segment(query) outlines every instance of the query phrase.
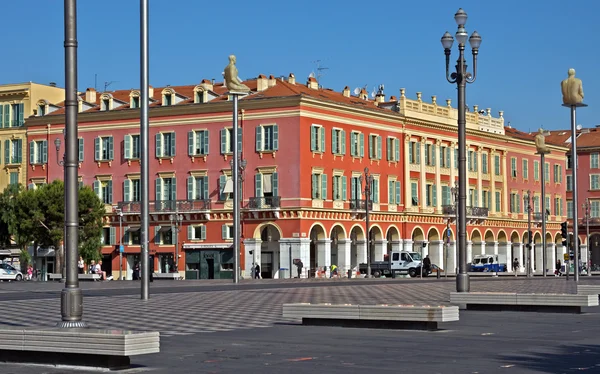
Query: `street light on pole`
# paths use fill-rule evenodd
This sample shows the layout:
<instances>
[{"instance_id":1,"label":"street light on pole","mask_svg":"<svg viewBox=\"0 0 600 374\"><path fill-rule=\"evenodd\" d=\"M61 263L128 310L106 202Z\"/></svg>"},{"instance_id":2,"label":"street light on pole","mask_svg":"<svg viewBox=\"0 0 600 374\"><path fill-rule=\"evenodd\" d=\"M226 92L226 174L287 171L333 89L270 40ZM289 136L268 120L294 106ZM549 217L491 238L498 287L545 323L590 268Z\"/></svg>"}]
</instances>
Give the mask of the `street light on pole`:
<instances>
[{"instance_id":1,"label":"street light on pole","mask_svg":"<svg viewBox=\"0 0 600 374\"><path fill-rule=\"evenodd\" d=\"M239 153L236 158L235 154L242 151L238 149L234 154L235 162L234 159L230 160L231 171L234 176L234 185L236 179L238 182L234 189L234 241L233 250L235 251L234 256L234 284L239 282L240 267L241 229L241 205L243 201L243 193L244 171L247 165L247 160L243 159ZM237 127L237 95L233 95L235 99L234 104L234 127ZM235 149L236 140L234 147Z\"/></svg>"},{"instance_id":2,"label":"street light on pole","mask_svg":"<svg viewBox=\"0 0 600 374\"><path fill-rule=\"evenodd\" d=\"M458 137L459 159L459 201L458 208L459 272L456 279L456 287L458 292L470 292L470 280L467 271L466 209L467 174L466 169L466 84L475 82L477 70L477 57L482 38L475 30L469 38L465 26L468 14L460 8L454 16L458 29L455 36L458 42L459 57L455 66L456 72L450 73L450 62L451 50L454 40L450 33L446 32L441 39L445 54L446 79L450 84L457 84L458 94ZM467 38L471 47L473 58L473 74L467 72L467 66L464 54Z\"/></svg>"},{"instance_id":3,"label":"street light on pole","mask_svg":"<svg viewBox=\"0 0 600 374\"><path fill-rule=\"evenodd\" d=\"M373 181L373 176L369 172L368 166L364 168L365 193L365 202L366 224L367 253L367 278L371 278L371 240L369 218L369 207L371 199L370 196L371 192L371 188ZM359 182L362 187L363 178L362 174L359 178Z\"/></svg>"},{"instance_id":4,"label":"street light on pole","mask_svg":"<svg viewBox=\"0 0 600 374\"><path fill-rule=\"evenodd\" d=\"M531 220L531 213L532 209L531 204L531 192L532 191L528 190L523 198L525 204L525 208L527 212L528 222L528 242L526 245L527 252L526 261L526 271L527 277L532 277L531 268L531 249L532 243Z\"/></svg>"},{"instance_id":5,"label":"street light on pole","mask_svg":"<svg viewBox=\"0 0 600 374\"><path fill-rule=\"evenodd\" d=\"M451 189L451 191L454 201L453 200L455 212L456 232L458 232L458 194L459 190L457 181L455 181L455 185ZM454 238L455 245L455 249L456 249L457 243L457 239L456 234ZM455 273L457 273L456 266L455 268Z\"/></svg>"},{"instance_id":6,"label":"street light on pole","mask_svg":"<svg viewBox=\"0 0 600 374\"><path fill-rule=\"evenodd\" d=\"M122 209L118 208L115 209L119 217L119 270L119 280L123 280L122 273L123 248L122 237L123 237L122 226L123 214Z\"/></svg>"},{"instance_id":7,"label":"street light on pole","mask_svg":"<svg viewBox=\"0 0 600 374\"><path fill-rule=\"evenodd\" d=\"M590 239L589 228L590 210L591 206L588 198L584 204L582 206L584 210L586 222L586 232L587 254L587 275L591 277L591 252Z\"/></svg>"},{"instance_id":8,"label":"street light on pole","mask_svg":"<svg viewBox=\"0 0 600 374\"><path fill-rule=\"evenodd\" d=\"M175 214L169 214L169 218L171 225L172 230L174 231L175 239L175 259L174 268L175 272L178 272L179 252L178 234L179 234L182 223L184 218L182 214L179 214L176 210Z\"/></svg>"}]
</instances>

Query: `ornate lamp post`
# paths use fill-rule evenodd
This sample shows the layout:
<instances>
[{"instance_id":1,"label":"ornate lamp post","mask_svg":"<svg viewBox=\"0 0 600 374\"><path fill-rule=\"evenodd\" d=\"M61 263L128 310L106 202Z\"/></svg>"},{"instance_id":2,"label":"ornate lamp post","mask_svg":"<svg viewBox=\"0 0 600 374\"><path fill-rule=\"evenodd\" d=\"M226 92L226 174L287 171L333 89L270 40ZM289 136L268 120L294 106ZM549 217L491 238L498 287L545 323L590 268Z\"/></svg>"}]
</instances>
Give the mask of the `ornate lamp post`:
<instances>
[{"instance_id":1,"label":"ornate lamp post","mask_svg":"<svg viewBox=\"0 0 600 374\"><path fill-rule=\"evenodd\" d=\"M122 273L123 248L123 245L122 240L123 236L122 227L123 213L122 209L116 207L115 212L118 214L119 218L119 271L119 280L123 280Z\"/></svg>"},{"instance_id":2,"label":"ornate lamp post","mask_svg":"<svg viewBox=\"0 0 600 374\"><path fill-rule=\"evenodd\" d=\"M183 218L184 218L182 214L179 214L176 210L175 214L169 214L169 218L171 225L172 231L174 232L175 240L175 255L174 270L178 273L179 252L178 235L180 231L180 227L182 226Z\"/></svg>"},{"instance_id":3,"label":"ornate lamp post","mask_svg":"<svg viewBox=\"0 0 600 374\"><path fill-rule=\"evenodd\" d=\"M459 190L458 185L458 181L455 181L455 185L451 188L451 192L453 197L453 201L455 213L456 231L457 233L458 231L458 194ZM455 249L456 251L457 243L457 239L456 234L454 239L455 243ZM457 273L456 268L455 266L455 273Z\"/></svg>"},{"instance_id":4,"label":"ornate lamp post","mask_svg":"<svg viewBox=\"0 0 600 374\"><path fill-rule=\"evenodd\" d=\"M526 245L527 252L526 261L526 271L527 277L532 277L531 268L531 251L532 243L531 220L531 214L532 210L531 203L531 192L529 189L523 197L525 207L524 207L527 212L528 222L528 242Z\"/></svg>"},{"instance_id":5,"label":"ornate lamp post","mask_svg":"<svg viewBox=\"0 0 600 374\"><path fill-rule=\"evenodd\" d=\"M589 228L590 210L591 206L588 198L586 201L582 206L583 208L586 221L586 239L588 256L587 267L587 275L591 277L591 250L590 239Z\"/></svg>"},{"instance_id":6,"label":"ornate lamp post","mask_svg":"<svg viewBox=\"0 0 600 374\"><path fill-rule=\"evenodd\" d=\"M369 172L368 167L365 167L364 172L365 190L364 188L365 196L365 202L366 224L367 253L367 278L371 278L371 239L370 234L369 213L369 207L371 200L370 196L372 183L373 183L373 176ZM359 182L362 187L363 178L362 174L359 178Z\"/></svg>"},{"instance_id":7,"label":"ornate lamp post","mask_svg":"<svg viewBox=\"0 0 600 374\"><path fill-rule=\"evenodd\" d=\"M455 20L458 26L458 29L455 36L458 42L459 56L455 67L457 71L450 74L450 60L451 50L454 40L450 33L446 32L441 39L446 58L446 77L448 82L452 84L457 84L458 94L458 137L459 159L459 192L458 203L459 274L457 274L456 285L458 292L469 292L470 288L470 282L467 270L466 211L466 196L467 184L466 159L466 84L475 82L476 77L478 52L482 39L475 30L469 38L465 27L467 16L465 10L459 9L455 15ZM473 58L473 74L467 72L467 67L464 55L467 37L471 47Z\"/></svg>"},{"instance_id":8,"label":"ornate lamp post","mask_svg":"<svg viewBox=\"0 0 600 374\"><path fill-rule=\"evenodd\" d=\"M234 176L234 185L236 180L238 181L237 186L235 186L234 203L234 243L233 247L234 253L234 283L239 283L240 265L241 227L241 204L243 201L243 182L244 180L243 173L247 165L247 160L241 158L241 155L238 154L237 158L230 160L231 171ZM236 112L234 113L235 121L234 127L237 128L237 96L235 96L234 109ZM234 154L238 152L242 151L238 149ZM237 140L233 143L237 144ZM234 138L237 139L237 134Z\"/></svg>"}]
</instances>

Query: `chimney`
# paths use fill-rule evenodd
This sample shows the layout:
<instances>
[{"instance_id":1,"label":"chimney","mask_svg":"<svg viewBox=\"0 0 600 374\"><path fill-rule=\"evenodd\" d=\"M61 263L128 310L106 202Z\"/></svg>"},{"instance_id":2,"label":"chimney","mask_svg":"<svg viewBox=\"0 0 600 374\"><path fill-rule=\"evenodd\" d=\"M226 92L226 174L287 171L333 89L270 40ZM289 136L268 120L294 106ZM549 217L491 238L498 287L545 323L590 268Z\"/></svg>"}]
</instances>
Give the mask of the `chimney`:
<instances>
[{"instance_id":1,"label":"chimney","mask_svg":"<svg viewBox=\"0 0 600 374\"><path fill-rule=\"evenodd\" d=\"M343 90L343 96L346 97L350 97L350 88L347 86L345 86Z\"/></svg>"},{"instance_id":2,"label":"chimney","mask_svg":"<svg viewBox=\"0 0 600 374\"><path fill-rule=\"evenodd\" d=\"M318 88L318 83L315 77L309 77L307 82L307 86L308 88L317 90Z\"/></svg>"},{"instance_id":3,"label":"chimney","mask_svg":"<svg viewBox=\"0 0 600 374\"><path fill-rule=\"evenodd\" d=\"M365 88L362 88L359 94L359 98L364 100L368 100L368 94Z\"/></svg>"},{"instance_id":4,"label":"chimney","mask_svg":"<svg viewBox=\"0 0 600 374\"><path fill-rule=\"evenodd\" d=\"M96 90L93 88L87 88L85 94L85 101L91 103L96 103Z\"/></svg>"},{"instance_id":5,"label":"chimney","mask_svg":"<svg viewBox=\"0 0 600 374\"><path fill-rule=\"evenodd\" d=\"M148 97L149 99L153 99L154 94L154 90L153 86L149 85L148 88Z\"/></svg>"},{"instance_id":6,"label":"chimney","mask_svg":"<svg viewBox=\"0 0 600 374\"><path fill-rule=\"evenodd\" d=\"M394 95L391 96L389 101L392 102L396 102L397 100L396 96L392 96Z\"/></svg>"},{"instance_id":7,"label":"chimney","mask_svg":"<svg viewBox=\"0 0 600 374\"><path fill-rule=\"evenodd\" d=\"M288 83L295 85L296 84L295 77L293 73L290 73L288 79Z\"/></svg>"},{"instance_id":8,"label":"chimney","mask_svg":"<svg viewBox=\"0 0 600 374\"><path fill-rule=\"evenodd\" d=\"M200 84L200 85L203 89L212 91L213 89L213 82L207 79L203 79Z\"/></svg>"},{"instance_id":9,"label":"chimney","mask_svg":"<svg viewBox=\"0 0 600 374\"><path fill-rule=\"evenodd\" d=\"M257 78L257 90L258 92L266 90L268 87L268 81L265 75L260 74Z\"/></svg>"},{"instance_id":10,"label":"chimney","mask_svg":"<svg viewBox=\"0 0 600 374\"><path fill-rule=\"evenodd\" d=\"M276 85L276 80L274 76L270 74L268 82L268 87L272 87Z\"/></svg>"},{"instance_id":11,"label":"chimney","mask_svg":"<svg viewBox=\"0 0 600 374\"><path fill-rule=\"evenodd\" d=\"M377 93L375 97L375 102L378 103L383 103L385 100L385 95L381 93Z\"/></svg>"}]
</instances>

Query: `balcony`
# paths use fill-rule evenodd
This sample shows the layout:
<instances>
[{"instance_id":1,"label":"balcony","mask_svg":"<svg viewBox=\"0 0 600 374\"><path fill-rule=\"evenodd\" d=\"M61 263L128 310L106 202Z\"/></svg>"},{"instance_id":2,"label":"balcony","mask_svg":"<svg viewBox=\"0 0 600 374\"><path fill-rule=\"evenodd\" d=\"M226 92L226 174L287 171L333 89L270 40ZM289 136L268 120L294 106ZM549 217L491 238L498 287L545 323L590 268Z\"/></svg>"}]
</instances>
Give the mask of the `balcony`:
<instances>
[{"instance_id":1,"label":"balcony","mask_svg":"<svg viewBox=\"0 0 600 374\"><path fill-rule=\"evenodd\" d=\"M350 200L350 208L351 210L364 211L366 210L366 200L358 200L354 199L356 200ZM373 210L373 203L370 199L369 202L369 210Z\"/></svg>"},{"instance_id":2,"label":"balcony","mask_svg":"<svg viewBox=\"0 0 600 374\"><path fill-rule=\"evenodd\" d=\"M169 200L149 201L149 213L171 213L175 212L202 213L209 211L211 207L211 199L202 199L200 200ZM141 202L137 201L130 202L119 202L118 206L124 214L137 214L141 213Z\"/></svg>"},{"instance_id":3,"label":"balcony","mask_svg":"<svg viewBox=\"0 0 600 374\"><path fill-rule=\"evenodd\" d=\"M267 197L249 197L248 209L273 209L280 208L281 198L280 196L269 196Z\"/></svg>"},{"instance_id":4,"label":"balcony","mask_svg":"<svg viewBox=\"0 0 600 374\"><path fill-rule=\"evenodd\" d=\"M467 220L479 220L486 219L489 213L489 209L484 207L476 207L466 206L467 215ZM455 217L456 215L456 209L454 205L442 205L443 214L448 216Z\"/></svg>"}]
</instances>

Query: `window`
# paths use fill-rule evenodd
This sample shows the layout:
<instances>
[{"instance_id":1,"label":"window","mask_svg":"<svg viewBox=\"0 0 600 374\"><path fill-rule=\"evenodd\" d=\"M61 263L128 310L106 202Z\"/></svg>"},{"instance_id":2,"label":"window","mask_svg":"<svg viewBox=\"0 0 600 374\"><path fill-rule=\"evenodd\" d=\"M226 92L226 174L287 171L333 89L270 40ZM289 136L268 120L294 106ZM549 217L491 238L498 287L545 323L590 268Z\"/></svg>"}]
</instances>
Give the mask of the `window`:
<instances>
[{"instance_id":1,"label":"window","mask_svg":"<svg viewBox=\"0 0 600 374\"><path fill-rule=\"evenodd\" d=\"M29 147L29 153L30 151L29 158L30 164L43 164L47 163L47 140L42 140L40 141L31 141Z\"/></svg>"},{"instance_id":2,"label":"window","mask_svg":"<svg viewBox=\"0 0 600 374\"><path fill-rule=\"evenodd\" d=\"M522 162L522 171L523 179L528 179L528 160L523 159Z\"/></svg>"},{"instance_id":3,"label":"window","mask_svg":"<svg viewBox=\"0 0 600 374\"><path fill-rule=\"evenodd\" d=\"M209 192L209 185L208 176L190 176L187 180L187 200L203 200L210 199Z\"/></svg>"},{"instance_id":4,"label":"window","mask_svg":"<svg viewBox=\"0 0 600 374\"><path fill-rule=\"evenodd\" d=\"M10 119L11 113L11 106L10 104L6 104L4 105L0 105L0 128L7 128L11 127Z\"/></svg>"},{"instance_id":5,"label":"window","mask_svg":"<svg viewBox=\"0 0 600 374\"><path fill-rule=\"evenodd\" d=\"M168 106L172 105L172 94L164 94L163 97L163 106Z\"/></svg>"},{"instance_id":6,"label":"window","mask_svg":"<svg viewBox=\"0 0 600 374\"><path fill-rule=\"evenodd\" d=\"M124 135L124 158L128 160L133 159L140 159L140 135Z\"/></svg>"},{"instance_id":7,"label":"window","mask_svg":"<svg viewBox=\"0 0 600 374\"><path fill-rule=\"evenodd\" d=\"M517 177L517 159L514 157L512 157L511 160L511 176L513 177Z\"/></svg>"},{"instance_id":8,"label":"window","mask_svg":"<svg viewBox=\"0 0 600 374\"><path fill-rule=\"evenodd\" d=\"M332 180L333 190L333 194L332 198L336 201L347 200L347 176L334 175Z\"/></svg>"},{"instance_id":9,"label":"window","mask_svg":"<svg viewBox=\"0 0 600 374\"><path fill-rule=\"evenodd\" d=\"M451 188L448 186L442 186L442 206L448 206L452 205L452 201Z\"/></svg>"},{"instance_id":10,"label":"window","mask_svg":"<svg viewBox=\"0 0 600 374\"><path fill-rule=\"evenodd\" d=\"M19 183L19 173L17 172L10 172L9 177L9 181L10 185L18 185Z\"/></svg>"},{"instance_id":11,"label":"window","mask_svg":"<svg viewBox=\"0 0 600 374\"><path fill-rule=\"evenodd\" d=\"M99 137L95 138L95 161L109 161L114 159L113 146L113 136L105 136L103 137Z\"/></svg>"},{"instance_id":12,"label":"window","mask_svg":"<svg viewBox=\"0 0 600 374\"><path fill-rule=\"evenodd\" d=\"M600 201L591 201L591 206L590 217L595 218L596 218L600 217Z\"/></svg>"},{"instance_id":13,"label":"window","mask_svg":"<svg viewBox=\"0 0 600 374\"><path fill-rule=\"evenodd\" d=\"M491 195L488 191L484 190L482 192L482 197L481 206L489 209L490 207L490 201Z\"/></svg>"},{"instance_id":14,"label":"window","mask_svg":"<svg viewBox=\"0 0 600 374\"><path fill-rule=\"evenodd\" d=\"M327 176L324 174L312 173L312 199L317 199L326 200L327 196Z\"/></svg>"},{"instance_id":15,"label":"window","mask_svg":"<svg viewBox=\"0 0 600 374\"><path fill-rule=\"evenodd\" d=\"M107 111L111 109L110 104L111 99L103 99L101 102L101 111Z\"/></svg>"},{"instance_id":16,"label":"window","mask_svg":"<svg viewBox=\"0 0 600 374\"><path fill-rule=\"evenodd\" d=\"M104 204L112 204L112 180L96 180L93 185L93 189L96 194Z\"/></svg>"},{"instance_id":17,"label":"window","mask_svg":"<svg viewBox=\"0 0 600 374\"><path fill-rule=\"evenodd\" d=\"M500 156L498 155L494 155L494 161L495 175L499 176L500 174L501 176L500 158Z\"/></svg>"},{"instance_id":18,"label":"window","mask_svg":"<svg viewBox=\"0 0 600 374\"><path fill-rule=\"evenodd\" d=\"M454 168L457 169L458 167L459 162L458 161L458 150L456 149L453 150L454 154Z\"/></svg>"},{"instance_id":19,"label":"window","mask_svg":"<svg viewBox=\"0 0 600 374\"><path fill-rule=\"evenodd\" d=\"M426 206L430 207L432 206L436 206L437 204L437 197L436 190L435 186L430 184L426 184Z\"/></svg>"},{"instance_id":20,"label":"window","mask_svg":"<svg viewBox=\"0 0 600 374\"><path fill-rule=\"evenodd\" d=\"M540 211L540 197L538 196L534 196L533 199L533 212L539 213Z\"/></svg>"},{"instance_id":21,"label":"window","mask_svg":"<svg viewBox=\"0 0 600 374\"><path fill-rule=\"evenodd\" d=\"M484 174L488 174L488 155L487 153L483 153L482 156L482 173Z\"/></svg>"},{"instance_id":22,"label":"window","mask_svg":"<svg viewBox=\"0 0 600 374\"><path fill-rule=\"evenodd\" d=\"M382 156L382 140L381 136L373 134L369 135L369 158L374 159L380 160Z\"/></svg>"},{"instance_id":23,"label":"window","mask_svg":"<svg viewBox=\"0 0 600 374\"><path fill-rule=\"evenodd\" d=\"M173 243L173 236L172 227L170 226L161 226L159 225L154 227L154 243L158 245L172 245Z\"/></svg>"},{"instance_id":24,"label":"window","mask_svg":"<svg viewBox=\"0 0 600 374\"><path fill-rule=\"evenodd\" d=\"M325 130L322 126L316 125L311 125L311 152L325 152Z\"/></svg>"},{"instance_id":25,"label":"window","mask_svg":"<svg viewBox=\"0 0 600 374\"><path fill-rule=\"evenodd\" d=\"M233 226L231 225L226 224L222 225L222 239L226 240L231 239L233 239L234 235L234 233Z\"/></svg>"},{"instance_id":26,"label":"window","mask_svg":"<svg viewBox=\"0 0 600 374\"><path fill-rule=\"evenodd\" d=\"M555 164L554 167L554 182L557 183L561 183L562 181L562 174L561 165L557 164Z\"/></svg>"},{"instance_id":27,"label":"window","mask_svg":"<svg viewBox=\"0 0 600 374\"><path fill-rule=\"evenodd\" d=\"M173 201L177 200L176 189L176 178L172 177L168 178L160 178L160 177L155 180L155 200L160 201L169 200Z\"/></svg>"},{"instance_id":28,"label":"window","mask_svg":"<svg viewBox=\"0 0 600 374\"><path fill-rule=\"evenodd\" d=\"M4 143L4 156L5 164L17 164L22 162L22 139L15 139L11 140L7 139Z\"/></svg>"},{"instance_id":29,"label":"window","mask_svg":"<svg viewBox=\"0 0 600 374\"><path fill-rule=\"evenodd\" d=\"M451 166L451 149L447 147L443 146L445 147L440 147L440 165L441 167L450 168Z\"/></svg>"},{"instance_id":30,"label":"window","mask_svg":"<svg viewBox=\"0 0 600 374\"><path fill-rule=\"evenodd\" d=\"M370 187L370 201L374 203L379 203L380 201L379 196L380 198L379 191L379 179L377 178L373 178L372 183Z\"/></svg>"},{"instance_id":31,"label":"window","mask_svg":"<svg viewBox=\"0 0 600 374\"><path fill-rule=\"evenodd\" d=\"M258 173L255 176L255 197L266 197L279 196L278 191L278 173L274 173L266 174Z\"/></svg>"},{"instance_id":32,"label":"window","mask_svg":"<svg viewBox=\"0 0 600 374\"><path fill-rule=\"evenodd\" d=\"M79 162L83 162L84 160L84 139L82 138L78 138L78 160Z\"/></svg>"},{"instance_id":33,"label":"window","mask_svg":"<svg viewBox=\"0 0 600 374\"><path fill-rule=\"evenodd\" d=\"M124 201L132 201L136 202L140 201L141 192L140 188L141 184L139 179L125 179L123 183L123 193Z\"/></svg>"},{"instance_id":34,"label":"window","mask_svg":"<svg viewBox=\"0 0 600 374\"><path fill-rule=\"evenodd\" d=\"M572 167L572 159L571 154L568 154L567 157L566 162L567 166L566 167L567 169L571 169Z\"/></svg>"},{"instance_id":35,"label":"window","mask_svg":"<svg viewBox=\"0 0 600 374\"><path fill-rule=\"evenodd\" d=\"M12 113L12 118L11 127L20 127L24 125L24 105L23 103L19 103L17 104L13 104L11 105Z\"/></svg>"},{"instance_id":36,"label":"window","mask_svg":"<svg viewBox=\"0 0 600 374\"><path fill-rule=\"evenodd\" d=\"M188 156L209 155L209 130L197 130L195 131L188 131Z\"/></svg>"},{"instance_id":37,"label":"window","mask_svg":"<svg viewBox=\"0 0 600 374\"><path fill-rule=\"evenodd\" d=\"M332 128L332 153L338 155L345 155L346 151L346 132L343 130L334 128L333 130Z\"/></svg>"},{"instance_id":38,"label":"window","mask_svg":"<svg viewBox=\"0 0 600 374\"><path fill-rule=\"evenodd\" d=\"M520 206L520 202L519 195L516 193L511 193L510 196L510 212L513 213L519 213Z\"/></svg>"},{"instance_id":39,"label":"window","mask_svg":"<svg viewBox=\"0 0 600 374\"><path fill-rule=\"evenodd\" d=\"M353 200L362 199L362 186L359 177L354 177L354 175L351 179L351 199Z\"/></svg>"},{"instance_id":40,"label":"window","mask_svg":"<svg viewBox=\"0 0 600 374\"><path fill-rule=\"evenodd\" d=\"M555 215L560 215L561 209L561 200L559 197L555 197L554 200L554 207Z\"/></svg>"},{"instance_id":41,"label":"window","mask_svg":"<svg viewBox=\"0 0 600 374\"><path fill-rule=\"evenodd\" d=\"M389 181L388 182L388 203L391 204L400 204L401 202L401 195L400 182L398 181L391 180Z\"/></svg>"},{"instance_id":42,"label":"window","mask_svg":"<svg viewBox=\"0 0 600 374\"><path fill-rule=\"evenodd\" d=\"M224 201L233 199L233 181L231 177L232 176L222 175L219 178L219 199L220 201Z\"/></svg>"},{"instance_id":43,"label":"window","mask_svg":"<svg viewBox=\"0 0 600 374\"><path fill-rule=\"evenodd\" d=\"M590 190L596 190L600 189L600 175L598 174L593 174L591 175L590 176Z\"/></svg>"},{"instance_id":44,"label":"window","mask_svg":"<svg viewBox=\"0 0 600 374\"><path fill-rule=\"evenodd\" d=\"M573 202L571 201L567 201L567 218L569 219L573 219Z\"/></svg>"},{"instance_id":45,"label":"window","mask_svg":"<svg viewBox=\"0 0 600 374\"><path fill-rule=\"evenodd\" d=\"M476 152L472 150L469 150L468 153L467 161L468 165L468 170L470 171L477 172L478 170L478 156Z\"/></svg>"},{"instance_id":46,"label":"window","mask_svg":"<svg viewBox=\"0 0 600 374\"><path fill-rule=\"evenodd\" d=\"M155 137L156 141L155 147L156 158L168 157L174 157L176 154L176 136L174 132L168 132L164 133L157 133Z\"/></svg>"},{"instance_id":47,"label":"window","mask_svg":"<svg viewBox=\"0 0 600 374\"><path fill-rule=\"evenodd\" d=\"M228 154L233 153L233 145L232 141L233 137L233 128L225 128L220 130L220 148L221 154ZM242 129L238 126L237 134L238 148L238 152L242 153Z\"/></svg>"},{"instance_id":48,"label":"window","mask_svg":"<svg viewBox=\"0 0 600 374\"><path fill-rule=\"evenodd\" d=\"M572 191L573 189L572 179L572 175L566 175L566 191Z\"/></svg>"},{"instance_id":49,"label":"window","mask_svg":"<svg viewBox=\"0 0 600 374\"><path fill-rule=\"evenodd\" d=\"M350 153L352 157L364 157L364 134L356 132L352 131L354 132L351 132L350 147Z\"/></svg>"},{"instance_id":50,"label":"window","mask_svg":"<svg viewBox=\"0 0 600 374\"><path fill-rule=\"evenodd\" d=\"M418 142L413 141L408 144L410 144L409 149L409 163L414 164L420 164L420 154L421 144Z\"/></svg>"},{"instance_id":51,"label":"window","mask_svg":"<svg viewBox=\"0 0 600 374\"><path fill-rule=\"evenodd\" d=\"M539 161L534 161L533 165L534 167L534 179L535 181L539 181Z\"/></svg>"},{"instance_id":52,"label":"window","mask_svg":"<svg viewBox=\"0 0 600 374\"><path fill-rule=\"evenodd\" d=\"M136 108L140 108L140 97L138 96L134 97L132 97L130 106L134 109Z\"/></svg>"},{"instance_id":53,"label":"window","mask_svg":"<svg viewBox=\"0 0 600 374\"><path fill-rule=\"evenodd\" d=\"M205 91L196 91L195 94L195 103L202 103L206 102L205 97Z\"/></svg>"},{"instance_id":54,"label":"window","mask_svg":"<svg viewBox=\"0 0 600 374\"><path fill-rule=\"evenodd\" d=\"M417 205L419 204L419 200L418 195L419 197L418 190L418 182L411 182L411 195L412 205Z\"/></svg>"},{"instance_id":55,"label":"window","mask_svg":"<svg viewBox=\"0 0 600 374\"><path fill-rule=\"evenodd\" d=\"M102 234L101 243L106 246L116 244L116 228L114 227L103 227L102 230Z\"/></svg>"},{"instance_id":56,"label":"window","mask_svg":"<svg viewBox=\"0 0 600 374\"><path fill-rule=\"evenodd\" d=\"M195 226L189 225L187 229L188 237L189 240L206 240L206 227L205 225Z\"/></svg>"},{"instance_id":57,"label":"window","mask_svg":"<svg viewBox=\"0 0 600 374\"><path fill-rule=\"evenodd\" d=\"M549 163L544 163L544 173L545 181L547 184L550 180L550 167Z\"/></svg>"},{"instance_id":58,"label":"window","mask_svg":"<svg viewBox=\"0 0 600 374\"><path fill-rule=\"evenodd\" d=\"M546 196L545 199L545 206L544 206L547 211L550 212L551 208L551 201L549 196ZM550 214L549 212L548 214Z\"/></svg>"},{"instance_id":59,"label":"window","mask_svg":"<svg viewBox=\"0 0 600 374\"><path fill-rule=\"evenodd\" d=\"M425 165L430 166L435 166L435 160L436 146L432 144L425 144Z\"/></svg>"},{"instance_id":60,"label":"window","mask_svg":"<svg viewBox=\"0 0 600 374\"><path fill-rule=\"evenodd\" d=\"M140 245L141 243L141 232L138 228L133 230L128 230L124 233L124 237L123 241L125 244L132 245Z\"/></svg>"},{"instance_id":61,"label":"window","mask_svg":"<svg viewBox=\"0 0 600 374\"><path fill-rule=\"evenodd\" d=\"M38 107L37 117L38 116L44 116L46 113L46 105L42 105L44 104L36 106Z\"/></svg>"},{"instance_id":62,"label":"window","mask_svg":"<svg viewBox=\"0 0 600 374\"><path fill-rule=\"evenodd\" d=\"M501 192L499 191L495 191L495 212L500 212L502 211L501 200Z\"/></svg>"},{"instance_id":63,"label":"window","mask_svg":"<svg viewBox=\"0 0 600 374\"><path fill-rule=\"evenodd\" d=\"M591 168L598 169L599 167L599 153L591 153L590 158L591 159L590 162Z\"/></svg>"},{"instance_id":64,"label":"window","mask_svg":"<svg viewBox=\"0 0 600 374\"><path fill-rule=\"evenodd\" d=\"M265 125L263 126L256 126L256 152L271 151L278 151L278 125Z\"/></svg>"}]
</instances>

